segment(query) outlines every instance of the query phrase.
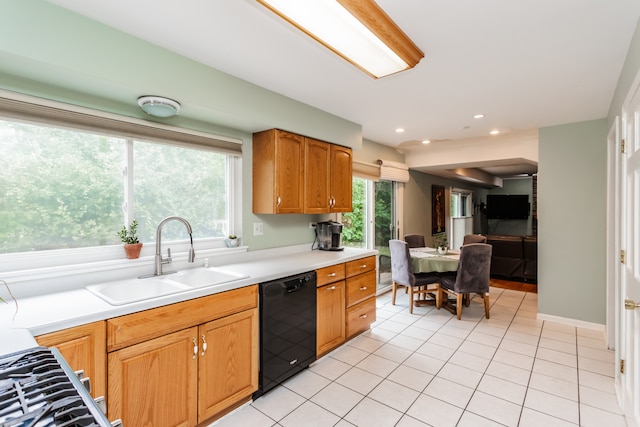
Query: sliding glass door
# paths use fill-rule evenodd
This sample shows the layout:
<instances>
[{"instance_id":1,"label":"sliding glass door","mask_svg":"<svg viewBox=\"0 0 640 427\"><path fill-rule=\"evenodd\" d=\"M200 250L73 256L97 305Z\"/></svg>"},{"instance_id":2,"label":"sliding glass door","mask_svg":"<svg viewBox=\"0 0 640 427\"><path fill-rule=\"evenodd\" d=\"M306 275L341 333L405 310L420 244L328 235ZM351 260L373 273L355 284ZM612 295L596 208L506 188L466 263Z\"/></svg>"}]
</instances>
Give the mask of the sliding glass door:
<instances>
[{"instance_id":1,"label":"sliding glass door","mask_svg":"<svg viewBox=\"0 0 640 427\"><path fill-rule=\"evenodd\" d=\"M353 178L353 211L349 213L344 213L340 220L343 224L343 245L348 246L375 249L379 251L378 262L378 280L377 289L378 293L388 290L391 285L391 268L389 247L388 240L397 238L398 223L396 212L396 183L392 181L382 181L376 182L359 178Z\"/></svg>"}]
</instances>

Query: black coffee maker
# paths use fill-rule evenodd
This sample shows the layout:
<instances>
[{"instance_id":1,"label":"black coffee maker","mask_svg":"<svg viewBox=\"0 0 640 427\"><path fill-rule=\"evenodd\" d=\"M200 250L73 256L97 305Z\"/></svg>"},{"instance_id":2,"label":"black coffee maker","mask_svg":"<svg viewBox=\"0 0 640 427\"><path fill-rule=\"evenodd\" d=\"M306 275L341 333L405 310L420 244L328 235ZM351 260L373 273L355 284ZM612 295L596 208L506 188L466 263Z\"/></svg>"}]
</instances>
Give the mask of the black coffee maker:
<instances>
[{"instance_id":1,"label":"black coffee maker","mask_svg":"<svg viewBox=\"0 0 640 427\"><path fill-rule=\"evenodd\" d=\"M345 249L341 245L342 230L343 226L341 223L332 221L316 222L316 236L318 243L318 249L330 251L341 251Z\"/></svg>"}]
</instances>

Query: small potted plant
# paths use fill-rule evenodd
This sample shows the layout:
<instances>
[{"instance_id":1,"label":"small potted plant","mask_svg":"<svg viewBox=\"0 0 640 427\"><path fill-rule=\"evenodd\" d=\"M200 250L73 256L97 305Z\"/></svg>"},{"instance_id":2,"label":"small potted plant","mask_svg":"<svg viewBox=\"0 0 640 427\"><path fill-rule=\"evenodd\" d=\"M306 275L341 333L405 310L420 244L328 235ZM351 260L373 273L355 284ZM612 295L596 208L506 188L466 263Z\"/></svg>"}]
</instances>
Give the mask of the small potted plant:
<instances>
[{"instance_id":1,"label":"small potted plant","mask_svg":"<svg viewBox=\"0 0 640 427\"><path fill-rule=\"evenodd\" d=\"M447 253L448 249L448 242L446 233L440 233L442 234L435 235L433 239L435 248L439 254L444 255Z\"/></svg>"},{"instance_id":2,"label":"small potted plant","mask_svg":"<svg viewBox=\"0 0 640 427\"><path fill-rule=\"evenodd\" d=\"M140 254L143 244L139 242L137 235L137 229L138 225L137 220L134 219L131 223L128 229L125 225L118 233L118 235L123 243L126 255L128 259L135 259L139 258Z\"/></svg>"},{"instance_id":3,"label":"small potted plant","mask_svg":"<svg viewBox=\"0 0 640 427\"><path fill-rule=\"evenodd\" d=\"M235 235L229 235L224 241L226 246L230 248L238 247L239 245L239 241L237 236Z\"/></svg>"}]
</instances>

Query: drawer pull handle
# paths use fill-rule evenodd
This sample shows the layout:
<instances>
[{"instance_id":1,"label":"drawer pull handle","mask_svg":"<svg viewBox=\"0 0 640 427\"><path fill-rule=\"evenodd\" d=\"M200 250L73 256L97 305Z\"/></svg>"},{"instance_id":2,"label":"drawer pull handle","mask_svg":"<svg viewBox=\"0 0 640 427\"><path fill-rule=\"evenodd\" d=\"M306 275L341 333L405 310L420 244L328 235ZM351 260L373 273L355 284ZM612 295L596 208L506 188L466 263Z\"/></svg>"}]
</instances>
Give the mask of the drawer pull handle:
<instances>
[{"instance_id":1,"label":"drawer pull handle","mask_svg":"<svg viewBox=\"0 0 640 427\"><path fill-rule=\"evenodd\" d=\"M360 268L364 268L363 269L368 267L366 266L368 265L364 264L360 266L362 267Z\"/></svg>"},{"instance_id":2,"label":"drawer pull handle","mask_svg":"<svg viewBox=\"0 0 640 427\"><path fill-rule=\"evenodd\" d=\"M334 271L333 273L328 274L328 277L335 277L337 275Z\"/></svg>"},{"instance_id":3,"label":"drawer pull handle","mask_svg":"<svg viewBox=\"0 0 640 427\"><path fill-rule=\"evenodd\" d=\"M193 354L192 358L195 359L196 359L198 352L198 345L196 339L197 338L193 338L192 340L193 344Z\"/></svg>"},{"instance_id":4,"label":"drawer pull handle","mask_svg":"<svg viewBox=\"0 0 640 427\"><path fill-rule=\"evenodd\" d=\"M204 335L201 335L202 343L203 341L202 348L201 356L204 356L206 352L207 348L207 343Z\"/></svg>"},{"instance_id":5,"label":"drawer pull handle","mask_svg":"<svg viewBox=\"0 0 640 427\"><path fill-rule=\"evenodd\" d=\"M365 319L367 318L367 314L363 314L359 316L361 319Z\"/></svg>"},{"instance_id":6,"label":"drawer pull handle","mask_svg":"<svg viewBox=\"0 0 640 427\"><path fill-rule=\"evenodd\" d=\"M332 291L334 291L336 288L336 286L330 286L332 287L328 287L327 290Z\"/></svg>"},{"instance_id":7,"label":"drawer pull handle","mask_svg":"<svg viewBox=\"0 0 640 427\"><path fill-rule=\"evenodd\" d=\"M361 287L360 286L360 291L364 291L367 290L367 287L365 286Z\"/></svg>"},{"instance_id":8,"label":"drawer pull handle","mask_svg":"<svg viewBox=\"0 0 640 427\"><path fill-rule=\"evenodd\" d=\"M281 204L281 197L279 196L278 195L276 203L276 207L279 207Z\"/></svg>"}]
</instances>

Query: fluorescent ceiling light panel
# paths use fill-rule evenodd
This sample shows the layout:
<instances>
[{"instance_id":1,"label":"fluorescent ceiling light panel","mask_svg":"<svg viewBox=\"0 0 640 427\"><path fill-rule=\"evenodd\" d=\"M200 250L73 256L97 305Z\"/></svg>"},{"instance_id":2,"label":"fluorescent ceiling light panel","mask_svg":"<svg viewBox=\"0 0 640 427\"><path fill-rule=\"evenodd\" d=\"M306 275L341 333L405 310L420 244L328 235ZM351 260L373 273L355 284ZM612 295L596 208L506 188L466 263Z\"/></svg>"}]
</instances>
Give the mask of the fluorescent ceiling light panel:
<instances>
[{"instance_id":1,"label":"fluorescent ceiling light panel","mask_svg":"<svg viewBox=\"0 0 640 427\"><path fill-rule=\"evenodd\" d=\"M257 0L262 4L345 59L376 78L396 73L413 67L425 56L422 52L373 0Z\"/></svg>"}]
</instances>

